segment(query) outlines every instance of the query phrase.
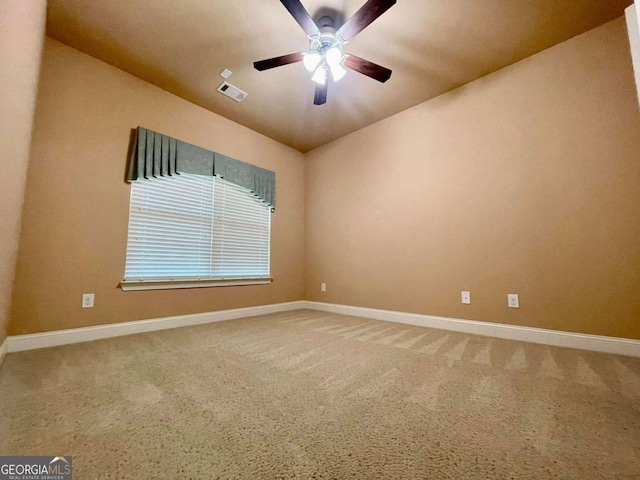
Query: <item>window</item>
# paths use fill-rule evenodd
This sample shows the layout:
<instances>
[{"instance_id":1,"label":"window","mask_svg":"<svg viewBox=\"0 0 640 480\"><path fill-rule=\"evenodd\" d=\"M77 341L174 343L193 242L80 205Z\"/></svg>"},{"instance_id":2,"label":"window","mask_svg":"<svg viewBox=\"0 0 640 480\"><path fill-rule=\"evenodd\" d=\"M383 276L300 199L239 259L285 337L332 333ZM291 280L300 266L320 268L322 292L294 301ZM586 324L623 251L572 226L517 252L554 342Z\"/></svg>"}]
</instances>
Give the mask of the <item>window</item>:
<instances>
[{"instance_id":1,"label":"window","mask_svg":"<svg viewBox=\"0 0 640 480\"><path fill-rule=\"evenodd\" d=\"M130 215L125 274L122 290L158 288L182 288L202 286L270 283L270 207L252 194L249 190L218 177L188 174L136 181L131 184Z\"/></svg>"}]
</instances>

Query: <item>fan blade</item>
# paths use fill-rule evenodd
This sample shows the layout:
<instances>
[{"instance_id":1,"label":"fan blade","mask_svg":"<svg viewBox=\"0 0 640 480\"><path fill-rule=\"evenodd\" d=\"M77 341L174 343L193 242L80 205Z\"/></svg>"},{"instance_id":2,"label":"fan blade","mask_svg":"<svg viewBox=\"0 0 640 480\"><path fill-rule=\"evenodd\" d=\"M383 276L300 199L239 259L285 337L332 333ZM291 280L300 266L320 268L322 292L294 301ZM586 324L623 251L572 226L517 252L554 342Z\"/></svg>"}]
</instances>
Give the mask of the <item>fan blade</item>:
<instances>
[{"instance_id":1,"label":"fan blade","mask_svg":"<svg viewBox=\"0 0 640 480\"><path fill-rule=\"evenodd\" d=\"M257 70L262 71L273 68L293 63L299 62L303 60L303 53L294 53L286 55L263 60L254 62L254 68Z\"/></svg>"},{"instance_id":2,"label":"fan blade","mask_svg":"<svg viewBox=\"0 0 640 480\"><path fill-rule=\"evenodd\" d=\"M328 81L322 85L320 84L316 84L315 92L314 97L314 105L320 105L326 103L327 97L328 85Z\"/></svg>"},{"instance_id":3,"label":"fan blade","mask_svg":"<svg viewBox=\"0 0 640 480\"><path fill-rule=\"evenodd\" d=\"M345 67L374 79L383 83L387 81L391 76L392 72L391 70L359 57L349 54L345 58L343 63Z\"/></svg>"},{"instance_id":4,"label":"fan blade","mask_svg":"<svg viewBox=\"0 0 640 480\"><path fill-rule=\"evenodd\" d=\"M312 18L299 0L280 0L281 2L302 28L308 36L312 37L317 35L320 33L318 28Z\"/></svg>"},{"instance_id":5,"label":"fan blade","mask_svg":"<svg viewBox=\"0 0 640 480\"><path fill-rule=\"evenodd\" d=\"M368 0L338 31L339 36L346 41L350 40L384 13L396 3L396 0Z\"/></svg>"}]
</instances>

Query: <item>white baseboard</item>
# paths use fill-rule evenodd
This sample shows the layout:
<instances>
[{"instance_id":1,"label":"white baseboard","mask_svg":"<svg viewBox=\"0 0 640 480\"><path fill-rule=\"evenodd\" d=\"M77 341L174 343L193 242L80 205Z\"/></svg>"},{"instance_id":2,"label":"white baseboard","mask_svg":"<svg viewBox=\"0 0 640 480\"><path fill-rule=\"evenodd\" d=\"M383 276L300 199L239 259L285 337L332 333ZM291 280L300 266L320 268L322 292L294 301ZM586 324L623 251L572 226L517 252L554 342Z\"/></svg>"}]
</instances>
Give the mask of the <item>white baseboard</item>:
<instances>
[{"instance_id":1,"label":"white baseboard","mask_svg":"<svg viewBox=\"0 0 640 480\"><path fill-rule=\"evenodd\" d=\"M16 352L154 331L222 321L304 308L335 313L419 326L541 344L602 352L636 357L640 357L640 340L575 333L536 328L435 316L308 301L295 301L284 303L210 312L73 329L14 336L9 336L0 346L0 364L6 353Z\"/></svg>"},{"instance_id":2,"label":"white baseboard","mask_svg":"<svg viewBox=\"0 0 640 480\"><path fill-rule=\"evenodd\" d=\"M602 352L635 357L640 357L640 340L575 333L536 328L434 316L343 305L306 301L305 308L380 320L453 331L534 343Z\"/></svg>"},{"instance_id":3,"label":"white baseboard","mask_svg":"<svg viewBox=\"0 0 640 480\"><path fill-rule=\"evenodd\" d=\"M1 365L3 361L5 356L8 352L8 339L7 337L0 345L0 365Z\"/></svg>"},{"instance_id":4,"label":"white baseboard","mask_svg":"<svg viewBox=\"0 0 640 480\"><path fill-rule=\"evenodd\" d=\"M305 308L305 301L295 301L291 302L210 312L145 320L104 325L14 336L9 336L3 344L3 348L9 353L89 341L127 335L175 328L221 321Z\"/></svg>"}]
</instances>

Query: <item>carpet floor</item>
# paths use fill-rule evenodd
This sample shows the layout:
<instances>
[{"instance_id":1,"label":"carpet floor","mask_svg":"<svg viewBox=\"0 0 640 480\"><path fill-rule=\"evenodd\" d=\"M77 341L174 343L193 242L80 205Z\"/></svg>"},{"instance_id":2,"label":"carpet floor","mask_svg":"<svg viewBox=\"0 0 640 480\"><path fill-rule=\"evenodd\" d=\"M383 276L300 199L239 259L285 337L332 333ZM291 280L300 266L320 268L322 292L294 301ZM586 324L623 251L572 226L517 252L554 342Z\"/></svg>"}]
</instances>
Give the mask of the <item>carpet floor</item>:
<instances>
[{"instance_id":1,"label":"carpet floor","mask_svg":"<svg viewBox=\"0 0 640 480\"><path fill-rule=\"evenodd\" d=\"M204 325L7 355L0 369L0 455L73 455L74 479L549 479L640 479L640 359L508 341L307 310L301 310Z\"/></svg>"}]
</instances>

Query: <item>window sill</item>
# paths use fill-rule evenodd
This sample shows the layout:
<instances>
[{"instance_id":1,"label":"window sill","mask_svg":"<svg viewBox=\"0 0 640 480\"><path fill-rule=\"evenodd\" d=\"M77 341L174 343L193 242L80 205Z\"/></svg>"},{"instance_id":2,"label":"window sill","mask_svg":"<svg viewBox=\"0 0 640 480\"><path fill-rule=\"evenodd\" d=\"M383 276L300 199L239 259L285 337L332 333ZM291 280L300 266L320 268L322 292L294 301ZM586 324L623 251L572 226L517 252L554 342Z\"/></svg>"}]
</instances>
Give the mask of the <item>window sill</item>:
<instances>
[{"instance_id":1,"label":"window sill","mask_svg":"<svg viewBox=\"0 0 640 480\"><path fill-rule=\"evenodd\" d=\"M273 278L269 277L248 277L246 278L211 279L199 280L139 280L125 280L120 283L120 288L124 291L158 290L171 289L198 288L214 287L235 286L261 285L273 283Z\"/></svg>"}]
</instances>

